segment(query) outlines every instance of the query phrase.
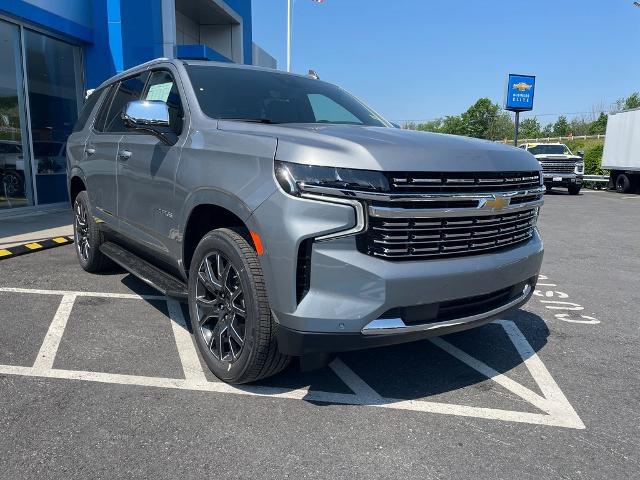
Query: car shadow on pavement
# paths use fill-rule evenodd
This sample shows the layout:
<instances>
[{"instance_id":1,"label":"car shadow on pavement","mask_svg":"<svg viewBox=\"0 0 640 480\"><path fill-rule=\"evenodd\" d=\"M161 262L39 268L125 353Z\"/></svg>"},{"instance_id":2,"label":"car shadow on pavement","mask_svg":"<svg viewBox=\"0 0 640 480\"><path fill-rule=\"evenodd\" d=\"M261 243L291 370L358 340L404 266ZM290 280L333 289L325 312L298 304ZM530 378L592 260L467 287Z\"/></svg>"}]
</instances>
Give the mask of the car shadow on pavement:
<instances>
[{"instance_id":1,"label":"car shadow on pavement","mask_svg":"<svg viewBox=\"0 0 640 480\"><path fill-rule=\"evenodd\" d=\"M488 389L486 376L467 365L428 339L417 342L338 354L339 359L378 394L386 398L405 400L423 400L472 387L478 390ZM481 327L439 338L483 363L498 373L526 373L523 358L504 328L498 321ZM308 389L312 391L347 393L352 392L328 366L320 369L306 372L301 371L298 360L294 359L289 367L278 375L253 383L250 387L268 387L286 390ZM508 320L516 325L534 353L546 346L549 330L542 317L524 310L518 310L508 315ZM132 275L127 275L120 281L134 293L141 295L158 295L157 291ZM187 304L182 303L182 311L187 329L192 335ZM202 360L203 370L210 381L218 381L208 370ZM162 308L158 302L147 302L167 316L167 311Z\"/></svg>"}]
</instances>

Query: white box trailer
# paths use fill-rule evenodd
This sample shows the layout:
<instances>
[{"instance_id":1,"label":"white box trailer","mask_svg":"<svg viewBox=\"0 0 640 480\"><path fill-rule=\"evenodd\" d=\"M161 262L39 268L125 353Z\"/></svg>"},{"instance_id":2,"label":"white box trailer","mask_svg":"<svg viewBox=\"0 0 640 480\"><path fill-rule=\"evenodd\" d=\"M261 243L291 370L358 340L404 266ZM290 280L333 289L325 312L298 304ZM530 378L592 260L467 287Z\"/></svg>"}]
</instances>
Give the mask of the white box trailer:
<instances>
[{"instance_id":1,"label":"white box trailer","mask_svg":"<svg viewBox=\"0 0 640 480\"><path fill-rule=\"evenodd\" d=\"M640 189L640 109L633 109L609 115L607 127L602 164L602 168L610 170L610 187L614 188L621 193L629 193Z\"/></svg>"}]
</instances>

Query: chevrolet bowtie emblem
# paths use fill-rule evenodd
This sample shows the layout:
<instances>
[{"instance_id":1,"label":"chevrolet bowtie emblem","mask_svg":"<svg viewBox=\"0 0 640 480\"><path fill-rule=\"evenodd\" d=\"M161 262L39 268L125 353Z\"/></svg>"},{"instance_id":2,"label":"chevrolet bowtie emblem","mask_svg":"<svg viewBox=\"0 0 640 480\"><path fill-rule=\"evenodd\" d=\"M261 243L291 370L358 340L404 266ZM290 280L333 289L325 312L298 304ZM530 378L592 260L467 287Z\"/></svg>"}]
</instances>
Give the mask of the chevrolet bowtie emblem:
<instances>
[{"instance_id":1,"label":"chevrolet bowtie emblem","mask_svg":"<svg viewBox=\"0 0 640 480\"><path fill-rule=\"evenodd\" d=\"M485 199L480 202L479 208L486 209L490 209L496 211L502 210L507 207L510 203L510 198L505 196L495 196L494 194L493 199Z\"/></svg>"},{"instance_id":2,"label":"chevrolet bowtie emblem","mask_svg":"<svg viewBox=\"0 0 640 480\"><path fill-rule=\"evenodd\" d=\"M533 85L528 84L524 82L519 82L521 83L513 84L513 88L518 90L521 92L527 91L532 89Z\"/></svg>"}]
</instances>

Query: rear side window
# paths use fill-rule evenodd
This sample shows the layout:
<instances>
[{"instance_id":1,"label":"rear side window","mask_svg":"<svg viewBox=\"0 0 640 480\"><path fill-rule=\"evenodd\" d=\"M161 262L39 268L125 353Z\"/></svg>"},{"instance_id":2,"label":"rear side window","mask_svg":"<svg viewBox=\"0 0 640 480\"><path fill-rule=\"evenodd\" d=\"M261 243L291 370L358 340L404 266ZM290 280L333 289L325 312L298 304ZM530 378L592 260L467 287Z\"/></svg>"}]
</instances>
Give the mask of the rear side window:
<instances>
[{"instance_id":1,"label":"rear side window","mask_svg":"<svg viewBox=\"0 0 640 480\"><path fill-rule=\"evenodd\" d=\"M178 135L182 132L183 116L183 107L178 88L174 79L170 72L164 70L152 72L148 83L146 92L142 100L151 100L162 101L166 103L169 109L170 121L170 125L174 132Z\"/></svg>"},{"instance_id":2,"label":"rear side window","mask_svg":"<svg viewBox=\"0 0 640 480\"><path fill-rule=\"evenodd\" d=\"M87 98L85 103L77 120L73 129L73 132L78 132L84 129L86 124L95 108L96 105L104 92L104 89L100 89L95 91Z\"/></svg>"},{"instance_id":3,"label":"rear side window","mask_svg":"<svg viewBox=\"0 0 640 480\"><path fill-rule=\"evenodd\" d=\"M113 133L123 133L128 132L121 118L122 113L125 107L128 102L140 100L144 87L147 74L146 72L137 76L124 80L120 82L113 97L101 131Z\"/></svg>"}]
</instances>

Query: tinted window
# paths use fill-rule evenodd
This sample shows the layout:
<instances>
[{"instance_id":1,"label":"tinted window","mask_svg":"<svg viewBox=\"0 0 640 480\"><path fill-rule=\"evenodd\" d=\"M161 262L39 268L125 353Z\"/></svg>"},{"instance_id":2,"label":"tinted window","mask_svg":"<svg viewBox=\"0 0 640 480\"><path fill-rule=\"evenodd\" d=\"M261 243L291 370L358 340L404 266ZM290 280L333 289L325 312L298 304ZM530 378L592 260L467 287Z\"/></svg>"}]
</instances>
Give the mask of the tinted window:
<instances>
[{"instance_id":1,"label":"tinted window","mask_svg":"<svg viewBox=\"0 0 640 480\"><path fill-rule=\"evenodd\" d=\"M182 132L183 117L183 108L181 99L178 88L171 74L167 71L156 71L151 73L144 100L157 100L165 102L169 106L170 122L170 126L178 136Z\"/></svg>"},{"instance_id":2,"label":"tinted window","mask_svg":"<svg viewBox=\"0 0 640 480\"><path fill-rule=\"evenodd\" d=\"M94 91L87 99L82 109L82 110L74 127L72 132L78 132L84 129L87 122L91 115L93 111L95 106L102 95L104 89Z\"/></svg>"},{"instance_id":3,"label":"tinted window","mask_svg":"<svg viewBox=\"0 0 640 480\"><path fill-rule=\"evenodd\" d=\"M104 132L104 126L105 122L113 96L114 89L118 88L117 87L117 83L116 85L106 86L107 92L97 114L93 127L97 131Z\"/></svg>"},{"instance_id":4,"label":"tinted window","mask_svg":"<svg viewBox=\"0 0 640 480\"><path fill-rule=\"evenodd\" d=\"M307 94L308 98L312 108L316 122L321 123L353 123L357 124L362 123L354 115L345 108L333 100L321 94Z\"/></svg>"},{"instance_id":5,"label":"tinted window","mask_svg":"<svg viewBox=\"0 0 640 480\"><path fill-rule=\"evenodd\" d=\"M310 78L260 70L198 65L187 65L186 67L199 103L205 114L212 118L270 122L277 123L340 123L375 126L389 126L388 123L348 93L334 85Z\"/></svg>"},{"instance_id":6,"label":"tinted window","mask_svg":"<svg viewBox=\"0 0 640 480\"><path fill-rule=\"evenodd\" d=\"M146 77L146 73L121 81L116 92L113 97L104 126L104 132L128 132L121 118L122 113L127 103L133 101L139 100L143 91Z\"/></svg>"},{"instance_id":7,"label":"tinted window","mask_svg":"<svg viewBox=\"0 0 640 480\"><path fill-rule=\"evenodd\" d=\"M566 145L546 145L542 144L534 146L528 148L528 151L534 155L571 155L571 151L569 149Z\"/></svg>"}]
</instances>

